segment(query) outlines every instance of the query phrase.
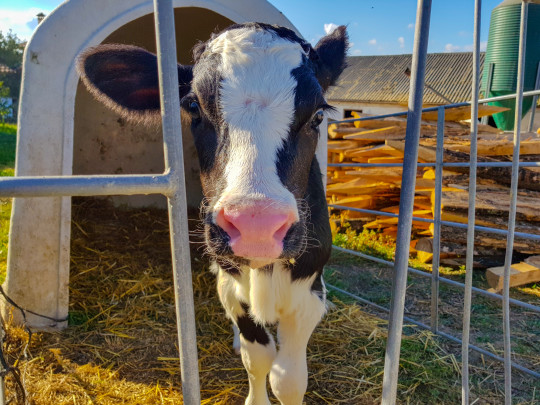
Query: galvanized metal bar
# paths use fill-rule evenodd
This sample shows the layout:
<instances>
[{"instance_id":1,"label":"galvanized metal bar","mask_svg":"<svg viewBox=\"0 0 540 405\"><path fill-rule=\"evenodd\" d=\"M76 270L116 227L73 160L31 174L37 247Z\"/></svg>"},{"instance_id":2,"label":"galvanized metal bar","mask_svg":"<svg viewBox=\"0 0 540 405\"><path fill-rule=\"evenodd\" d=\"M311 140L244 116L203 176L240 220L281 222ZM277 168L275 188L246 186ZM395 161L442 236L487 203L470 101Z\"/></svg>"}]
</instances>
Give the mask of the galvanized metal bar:
<instances>
[{"instance_id":1,"label":"galvanized metal bar","mask_svg":"<svg viewBox=\"0 0 540 405\"><path fill-rule=\"evenodd\" d=\"M339 288L331 284L326 283L326 287L336 291L360 302L373 307L378 310L385 312L390 312L388 308L373 303L359 296ZM471 344L469 348L482 354L492 359L500 362L504 362L504 358L477 346ZM517 363L512 362L512 367L535 378L540 378L540 373L529 369ZM425 329L429 330L431 327L410 317L404 316L403 320ZM435 334L457 343L461 344L461 340L445 332L438 330Z\"/></svg>"},{"instance_id":2,"label":"galvanized metal bar","mask_svg":"<svg viewBox=\"0 0 540 405\"><path fill-rule=\"evenodd\" d=\"M392 295L388 337L386 349L382 396L382 405L394 405L396 401L401 339L406 288L410 241L412 224L412 216L415 188L422 105L430 21L431 7L431 0L419 0L417 8L416 28L411 73L410 97L409 97L402 184L400 200L396 255L392 288Z\"/></svg>"},{"instance_id":3,"label":"galvanized metal bar","mask_svg":"<svg viewBox=\"0 0 540 405\"><path fill-rule=\"evenodd\" d=\"M326 166L331 167L397 167L401 167L404 165L401 163L331 163ZM512 162L478 162L476 167L512 167ZM469 167L470 163L466 162L457 162L453 163L443 163L442 167ZM540 167L540 162L519 162L519 168L534 167ZM437 165L434 163L418 163L417 167L434 167Z\"/></svg>"},{"instance_id":4,"label":"galvanized metal bar","mask_svg":"<svg viewBox=\"0 0 540 405\"><path fill-rule=\"evenodd\" d=\"M472 284L474 249L475 221L475 214L477 167L477 143L478 121L478 106L480 79L480 37L481 15L481 0L475 0L474 25L473 62L472 87L471 120L470 155L469 186L469 196L466 261L466 275L464 295L463 325L462 338L462 405L468 405L470 392L469 383L469 369L470 325L472 294Z\"/></svg>"},{"instance_id":5,"label":"galvanized metal bar","mask_svg":"<svg viewBox=\"0 0 540 405\"><path fill-rule=\"evenodd\" d=\"M167 173L159 175L128 175L120 176L112 175L88 176L11 177L1 177L0 182L0 197L32 197L55 196L81 196L114 195L153 194L170 194L171 190L170 177Z\"/></svg>"},{"instance_id":6,"label":"galvanized metal bar","mask_svg":"<svg viewBox=\"0 0 540 405\"><path fill-rule=\"evenodd\" d=\"M503 280L503 322L504 344L505 372L505 404L510 405L512 401L512 390L511 377L512 370L511 357L510 312L509 299L510 277L510 269L512 260L517 206L518 176L520 151L520 146L522 113L524 78L526 43L528 8L528 0L523 0L521 8L520 33L519 46L517 80L517 87L516 92L518 96L516 100L514 130L514 142L512 174L510 193L510 205L508 223L508 231Z\"/></svg>"},{"instance_id":7,"label":"galvanized metal bar","mask_svg":"<svg viewBox=\"0 0 540 405\"><path fill-rule=\"evenodd\" d=\"M364 253L348 249L333 245L332 248L343 253L347 253L375 262L392 267L394 266L394 262L389 261L365 254ZM510 299L510 304L535 312L540 313L540 306L536 306L516 299ZM502 300L502 296L473 286L472 289L473 292L491 299ZM461 288L465 288L464 284L453 280L442 277L438 277L441 283ZM431 278L430 274L420 270L409 267L408 272L426 278Z\"/></svg>"},{"instance_id":8,"label":"galvanized metal bar","mask_svg":"<svg viewBox=\"0 0 540 405\"><path fill-rule=\"evenodd\" d=\"M399 217L399 215L397 214L380 211L343 206L339 205L329 204L329 207L343 210L347 210L383 216L394 217ZM508 230L475 225L474 230L502 235L508 235ZM440 220L441 225L450 226L464 229L468 229L468 224ZM521 232L514 232L515 236L535 240L540 240L540 235ZM435 223L435 219L416 217L411 217L415 221L430 223Z\"/></svg>"},{"instance_id":9,"label":"galvanized metal bar","mask_svg":"<svg viewBox=\"0 0 540 405\"><path fill-rule=\"evenodd\" d=\"M436 154L435 181L434 221L432 270L431 291L431 329L435 334L438 330L438 322L439 318L438 314L439 292L439 274L440 252L441 228L441 209L442 191L443 169L444 131L445 109L440 107L438 111L437 133Z\"/></svg>"},{"instance_id":10,"label":"galvanized metal bar","mask_svg":"<svg viewBox=\"0 0 540 405\"><path fill-rule=\"evenodd\" d=\"M538 95L534 95L536 96L533 96L532 103L530 119L529 121L528 132L532 132L533 130L535 115L536 109L537 107ZM540 62L539 60L537 68L537 72L534 89L536 90L540 88Z\"/></svg>"},{"instance_id":11,"label":"galvanized metal bar","mask_svg":"<svg viewBox=\"0 0 540 405\"><path fill-rule=\"evenodd\" d=\"M351 122L386 118L402 116L408 115L406 111L401 112L391 113L382 115L357 118L346 119L342 120L330 121L329 124L334 124ZM510 95L505 95L487 98L479 99L477 103L482 104L490 102L499 101L516 98L518 94L508 94ZM471 101L457 103L444 105L442 106L446 109L458 107L467 106L471 104ZM540 95L540 90L533 90L522 93L524 97L532 96L536 95ZM440 106L435 107L430 107L422 109L422 113L423 112L437 111Z\"/></svg>"},{"instance_id":12,"label":"galvanized metal bar","mask_svg":"<svg viewBox=\"0 0 540 405\"><path fill-rule=\"evenodd\" d=\"M186 197L182 138L180 114L179 86L178 77L173 4L172 0L154 0L156 34L161 107L166 168L170 171L171 181L174 192L168 196L168 204L175 296L183 401L187 405L200 405L200 391L196 331L190 256Z\"/></svg>"},{"instance_id":13,"label":"galvanized metal bar","mask_svg":"<svg viewBox=\"0 0 540 405\"><path fill-rule=\"evenodd\" d=\"M488 97L491 90L495 65L494 63L490 63L489 66L487 81L485 92L485 96ZM482 117L481 122L483 125L488 124L489 116L489 115Z\"/></svg>"}]
</instances>

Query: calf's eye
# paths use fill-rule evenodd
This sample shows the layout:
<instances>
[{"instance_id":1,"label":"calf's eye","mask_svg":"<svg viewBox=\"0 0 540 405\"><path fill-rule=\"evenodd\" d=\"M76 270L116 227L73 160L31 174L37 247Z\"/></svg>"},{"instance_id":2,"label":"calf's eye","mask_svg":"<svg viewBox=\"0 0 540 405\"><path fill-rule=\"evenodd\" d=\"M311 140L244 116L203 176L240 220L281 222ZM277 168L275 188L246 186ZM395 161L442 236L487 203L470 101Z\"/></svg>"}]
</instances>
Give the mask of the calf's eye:
<instances>
[{"instance_id":1,"label":"calf's eye","mask_svg":"<svg viewBox=\"0 0 540 405\"><path fill-rule=\"evenodd\" d=\"M195 101L192 101L189 103L188 110L192 117L192 119L196 119L194 120L200 119L201 115L200 108L199 104Z\"/></svg>"},{"instance_id":2,"label":"calf's eye","mask_svg":"<svg viewBox=\"0 0 540 405\"><path fill-rule=\"evenodd\" d=\"M320 125L322 122L324 118L324 114L323 110L318 110L313 117L311 122L311 126L313 129L317 129Z\"/></svg>"}]
</instances>

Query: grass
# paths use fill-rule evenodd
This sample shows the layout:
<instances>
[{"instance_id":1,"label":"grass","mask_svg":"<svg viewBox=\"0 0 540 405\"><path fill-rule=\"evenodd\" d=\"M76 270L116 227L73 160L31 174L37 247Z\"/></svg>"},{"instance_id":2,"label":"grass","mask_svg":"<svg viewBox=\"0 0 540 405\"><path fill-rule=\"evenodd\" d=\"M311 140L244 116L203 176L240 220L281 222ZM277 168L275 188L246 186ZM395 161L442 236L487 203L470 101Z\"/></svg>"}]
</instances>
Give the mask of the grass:
<instances>
[{"instance_id":1,"label":"grass","mask_svg":"<svg viewBox=\"0 0 540 405\"><path fill-rule=\"evenodd\" d=\"M0 124L0 177L10 176L14 176L14 170L16 143L16 135L17 129L15 124ZM11 214L11 199L8 198L4 199L0 199L0 284L4 282L6 275L6 268L9 234L9 222Z\"/></svg>"},{"instance_id":2,"label":"grass","mask_svg":"<svg viewBox=\"0 0 540 405\"><path fill-rule=\"evenodd\" d=\"M390 307L392 280L392 271L389 266L378 264L352 255L335 251L325 271L325 277L328 283L357 295L374 303L386 307ZM501 302L474 294L471 315L471 342L502 357L503 340ZM533 370L537 370L540 358L537 342L540 316L512 305L512 344L513 360ZM393 261L396 245L394 240L380 233L370 230L357 231L346 225L334 234L333 243L338 246L358 251L384 260ZM463 290L441 284L439 298L439 321L440 329L460 338L463 315ZM426 324L430 324L431 279L408 274L407 291L405 306L407 315ZM502 365L498 362L485 367L486 359L481 358L479 363L477 353L471 352L472 365L482 366L492 370L491 382L494 389L494 403L501 401L502 385ZM513 395L517 403L527 403L528 393L540 390L540 383L518 373L513 377L523 389L521 393ZM524 287L511 289L511 296L538 305L539 291L537 283ZM457 268L442 267L440 273L448 278L463 282L465 277L464 265ZM483 271L473 271L474 285L485 289L489 288ZM412 258L408 261L410 267L430 272L432 267ZM402 344L402 352L414 357L414 344L409 341ZM353 299L330 289L330 296L352 303ZM489 390L485 391L479 379L472 372L471 381L476 381L482 396L489 395ZM459 356L460 346L454 348L447 342L444 346L449 352ZM385 317L386 313L371 309L370 312ZM431 378L437 379L437 370L432 370ZM438 395L436 389L429 395ZM404 334L409 332L405 327Z\"/></svg>"},{"instance_id":3,"label":"grass","mask_svg":"<svg viewBox=\"0 0 540 405\"><path fill-rule=\"evenodd\" d=\"M12 124L0 124L0 176L13 176L14 172L15 157L16 145L16 137L17 129L16 125Z\"/></svg>"}]
</instances>

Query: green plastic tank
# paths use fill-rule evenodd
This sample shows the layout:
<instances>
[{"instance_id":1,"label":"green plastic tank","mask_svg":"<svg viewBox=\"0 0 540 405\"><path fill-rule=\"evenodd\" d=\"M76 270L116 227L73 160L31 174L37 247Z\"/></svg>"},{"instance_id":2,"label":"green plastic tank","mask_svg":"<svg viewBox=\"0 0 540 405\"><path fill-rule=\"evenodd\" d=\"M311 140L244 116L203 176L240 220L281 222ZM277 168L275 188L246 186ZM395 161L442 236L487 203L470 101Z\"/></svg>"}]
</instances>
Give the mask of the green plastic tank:
<instances>
[{"instance_id":1,"label":"green plastic tank","mask_svg":"<svg viewBox=\"0 0 540 405\"><path fill-rule=\"evenodd\" d=\"M488 41L483 70L482 87L483 93L488 97L498 96L515 93L517 85L517 73L519 46L519 32L520 28L521 0L505 0L492 10ZM540 0L534 0L529 3L527 26L524 87L524 91L529 91L534 89L536 79L538 64L540 60ZM512 110L496 114L493 117L498 129L509 131L514 129L515 109L515 99L499 101L489 104L508 108ZM526 97L523 102L523 116L527 113L532 104L532 97ZM494 63L491 84L488 92L488 78L491 63Z\"/></svg>"}]
</instances>

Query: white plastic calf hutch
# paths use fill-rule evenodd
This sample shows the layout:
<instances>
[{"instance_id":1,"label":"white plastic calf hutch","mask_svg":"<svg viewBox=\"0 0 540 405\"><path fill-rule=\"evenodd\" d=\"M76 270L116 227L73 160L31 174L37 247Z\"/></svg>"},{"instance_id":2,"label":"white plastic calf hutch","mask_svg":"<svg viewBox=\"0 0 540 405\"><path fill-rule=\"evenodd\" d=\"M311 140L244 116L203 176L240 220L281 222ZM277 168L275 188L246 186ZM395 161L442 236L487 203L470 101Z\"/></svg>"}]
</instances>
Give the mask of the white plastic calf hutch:
<instances>
[{"instance_id":1,"label":"white plastic calf hutch","mask_svg":"<svg viewBox=\"0 0 540 405\"><path fill-rule=\"evenodd\" d=\"M156 51L152 0L69 0L62 4L39 25L25 50L19 120L16 171L17 176L116 174L142 174L163 173L164 167L161 128L150 129L128 123L93 99L80 82L75 70L75 58L85 48L103 43L123 43L141 46L152 52ZM4 285L7 294L22 307L55 319L67 319L69 286L71 197L15 198L11 222L7 278ZM234 23L258 21L294 28L284 15L265 0L174 0L178 61L185 64L191 63L191 49L199 40L207 40L211 33ZM183 133L188 205L198 206L201 196L195 150L187 130ZM164 196L115 197L115 202L133 205L165 205ZM28 324L34 328L63 327L67 322L56 322L28 313ZM323 140L319 154L322 164L326 163L325 144ZM13 311L15 318L20 321L19 311ZM4 306L4 315L11 309Z\"/></svg>"}]
</instances>

